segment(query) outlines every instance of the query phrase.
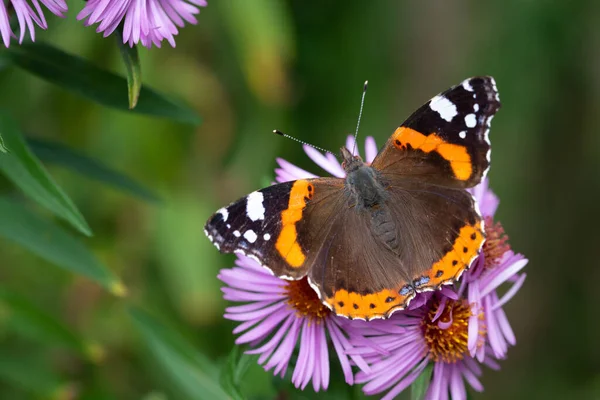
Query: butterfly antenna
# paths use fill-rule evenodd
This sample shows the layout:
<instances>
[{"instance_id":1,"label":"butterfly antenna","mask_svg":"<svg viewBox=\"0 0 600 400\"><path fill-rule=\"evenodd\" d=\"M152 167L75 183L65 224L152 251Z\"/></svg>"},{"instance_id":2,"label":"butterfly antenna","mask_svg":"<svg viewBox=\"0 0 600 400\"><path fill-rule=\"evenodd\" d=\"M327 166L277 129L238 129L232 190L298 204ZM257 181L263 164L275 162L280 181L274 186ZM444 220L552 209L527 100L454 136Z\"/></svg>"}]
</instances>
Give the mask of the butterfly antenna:
<instances>
[{"instance_id":1,"label":"butterfly antenna","mask_svg":"<svg viewBox=\"0 0 600 400\"><path fill-rule=\"evenodd\" d=\"M366 94L368 87L368 81L365 81L362 94L361 103L358 120L354 137L354 145L352 150L352 154L355 154L357 143L357 137L361 119L363 111L364 102Z\"/></svg>"},{"instance_id":2,"label":"butterfly antenna","mask_svg":"<svg viewBox=\"0 0 600 400\"><path fill-rule=\"evenodd\" d=\"M311 144L286 134L278 130L273 130L273 133L284 137L300 143L307 146L311 147L323 152L332 154L336 157L335 153L317 146Z\"/></svg>"}]
</instances>

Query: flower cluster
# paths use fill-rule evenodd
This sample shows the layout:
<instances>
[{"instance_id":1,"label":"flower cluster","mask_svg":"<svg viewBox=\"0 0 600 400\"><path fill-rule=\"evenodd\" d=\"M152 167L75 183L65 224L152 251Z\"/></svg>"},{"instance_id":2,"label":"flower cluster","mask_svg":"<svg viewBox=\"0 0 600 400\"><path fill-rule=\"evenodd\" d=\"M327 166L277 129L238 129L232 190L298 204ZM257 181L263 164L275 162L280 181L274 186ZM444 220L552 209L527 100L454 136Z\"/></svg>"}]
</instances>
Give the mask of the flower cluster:
<instances>
[{"instance_id":1,"label":"flower cluster","mask_svg":"<svg viewBox=\"0 0 600 400\"><path fill-rule=\"evenodd\" d=\"M478 203L485 222L487 239L479 256L459 282L435 292L420 293L412 301L407 310L396 312L388 320L351 321L335 316L322 304L306 280L286 281L273 276L254 260L238 255L235 268L222 270L218 276L226 285L223 289L226 299L244 304L227 308L225 318L241 322L233 333L240 334L235 343L250 345L249 353L260 354L259 361L265 368L283 376L298 345L298 356L293 367L292 381L296 387L305 388L311 380L314 390L326 389L329 381L328 343L332 344L348 384L363 384L363 390L367 395L383 393L386 399L394 398L427 371L431 371L431 379L426 398L431 399L466 399L466 383L476 391L482 391L483 387L478 378L482 373L482 365L495 369L499 368L498 361L506 357L508 348L517 342L502 307L515 295L525 281L525 274L520 272L528 262L523 256L512 252L502 227L493 217L499 202L485 180L471 191ZM315 163L334 176L344 177L344 170L333 154L324 154L306 145L303 149ZM276 181L281 182L315 176L284 160L277 158ZM377 154L376 142L369 137L365 144L366 162L371 163ZM353 138L349 137L345 146L349 149L355 148Z\"/></svg>"},{"instance_id":2,"label":"flower cluster","mask_svg":"<svg viewBox=\"0 0 600 400\"><path fill-rule=\"evenodd\" d=\"M121 25L123 26L123 43L127 43L131 46L138 43L148 47L155 45L160 48L162 40L167 40L171 46L175 46L174 36L178 34L178 27L183 27L186 22L192 24L196 23L195 15L200 12L199 8L207 5L206 0L89 0L77 16L78 20L85 20L86 26L98 23L97 32L103 32L105 37L111 34ZM31 38L35 40L35 25L47 30L47 23L43 12L42 5L53 14L63 18L68 8L65 0L0 0L0 31L5 47L9 47L11 37L16 37L11 27L10 18L14 15L19 27L19 43L23 42L27 30Z\"/></svg>"}]
</instances>

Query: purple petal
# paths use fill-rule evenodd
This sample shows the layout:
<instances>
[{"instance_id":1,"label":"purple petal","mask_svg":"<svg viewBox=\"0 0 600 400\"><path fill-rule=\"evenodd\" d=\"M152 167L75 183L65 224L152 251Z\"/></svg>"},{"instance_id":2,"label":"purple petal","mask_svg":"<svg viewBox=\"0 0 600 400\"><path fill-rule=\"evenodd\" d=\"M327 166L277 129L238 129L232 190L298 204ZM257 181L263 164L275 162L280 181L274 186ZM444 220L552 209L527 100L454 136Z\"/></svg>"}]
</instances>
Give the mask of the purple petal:
<instances>
[{"instance_id":1,"label":"purple petal","mask_svg":"<svg viewBox=\"0 0 600 400\"><path fill-rule=\"evenodd\" d=\"M486 357L485 361L482 363L484 364L490 368L494 370L500 370L500 366L494 359L490 357Z\"/></svg>"},{"instance_id":2,"label":"purple petal","mask_svg":"<svg viewBox=\"0 0 600 400\"><path fill-rule=\"evenodd\" d=\"M415 381L422 372L427 365L429 361L426 359L421 362L421 364L414 369L415 370L405 377L388 392L381 400L392 400L405 389Z\"/></svg>"},{"instance_id":3,"label":"purple petal","mask_svg":"<svg viewBox=\"0 0 600 400\"><path fill-rule=\"evenodd\" d=\"M334 163L320 152L312 147L305 145L304 144L303 149L310 159L323 169L331 174L331 175L339 177L344 177L343 169L341 167L337 162Z\"/></svg>"},{"instance_id":4,"label":"purple petal","mask_svg":"<svg viewBox=\"0 0 600 400\"><path fill-rule=\"evenodd\" d=\"M365 140L365 161L368 163L372 163L376 156L378 152L378 150L375 139L371 136L367 136Z\"/></svg>"},{"instance_id":5,"label":"purple petal","mask_svg":"<svg viewBox=\"0 0 600 400\"><path fill-rule=\"evenodd\" d=\"M10 28L10 24L7 11L4 4L4 1L0 1L0 33L2 36L3 42L6 48L8 48L10 44L10 38L12 35L12 31Z\"/></svg>"},{"instance_id":6,"label":"purple petal","mask_svg":"<svg viewBox=\"0 0 600 400\"><path fill-rule=\"evenodd\" d=\"M504 313L503 309L500 308L496 310L495 309L494 313L497 319L500 329L508 343L514 346L516 343L516 338L509 323L505 313Z\"/></svg>"},{"instance_id":7,"label":"purple petal","mask_svg":"<svg viewBox=\"0 0 600 400\"><path fill-rule=\"evenodd\" d=\"M517 280L513 285L504 295L499 301L492 306L491 310L495 310L502 307L505 304L517 293L525 281L526 275L524 272L523 274L519 276Z\"/></svg>"},{"instance_id":8,"label":"purple petal","mask_svg":"<svg viewBox=\"0 0 600 400\"><path fill-rule=\"evenodd\" d=\"M273 314L282 309L288 308L286 304L282 302L278 302L271 306L260 309L252 312L240 313L227 313L223 315L227 319L235 321L243 321L259 319L263 319Z\"/></svg>"},{"instance_id":9,"label":"purple petal","mask_svg":"<svg viewBox=\"0 0 600 400\"><path fill-rule=\"evenodd\" d=\"M280 343L282 337L288 330L290 326L294 321L295 317L291 315L284 320L282 324L269 341L268 341L260 347L245 352L248 354L261 354L258 361L259 364L263 364L268 358Z\"/></svg>"},{"instance_id":10,"label":"purple petal","mask_svg":"<svg viewBox=\"0 0 600 400\"><path fill-rule=\"evenodd\" d=\"M417 344L407 347L406 351L401 354L397 353L372 367L372 379L363 387L363 391L367 394L377 393L392 386L396 380L409 374L415 367L419 363L424 359L424 353L422 347Z\"/></svg>"},{"instance_id":11,"label":"purple petal","mask_svg":"<svg viewBox=\"0 0 600 400\"><path fill-rule=\"evenodd\" d=\"M301 319L295 318L292 325L277 349L269 361L265 366L265 369L268 370L275 367L274 374L278 375L278 373L286 370L290 357L293 352L298 336L299 330L301 326Z\"/></svg>"},{"instance_id":12,"label":"purple petal","mask_svg":"<svg viewBox=\"0 0 600 400\"><path fill-rule=\"evenodd\" d=\"M291 163L281 158L276 158L276 161L283 170L292 176L294 180L299 179L308 179L317 177L317 176L303 169L298 167Z\"/></svg>"},{"instance_id":13,"label":"purple petal","mask_svg":"<svg viewBox=\"0 0 600 400\"><path fill-rule=\"evenodd\" d=\"M481 300L479 294L479 281L474 281L469 285L468 290L468 300L472 308L471 315L468 322L468 348L472 356L474 356L476 352L477 348L477 343L479 336L479 317Z\"/></svg>"},{"instance_id":14,"label":"purple petal","mask_svg":"<svg viewBox=\"0 0 600 400\"><path fill-rule=\"evenodd\" d=\"M354 381L350 364L347 357L344 353L344 349L340 337L343 334L339 331L339 327L334 323L328 320L326 322L331 340L341 365L345 380L349 385L353 385Z\"/></svg>"},{"instance_id":15,"label":"purple petal","mask_svg":"<svg viewBox=\"0 0 600 400\"><path fill-rule=\"evenodd\" d=\"M466 391L459 366L461 364L454 364L452 367L450 381L450 392L452 400L466 400Z\"/></svg>"},{"instance_id":16,"label":"purple petal","mask_svg":"<svg viewBox=\"0 0 600 400\"><path fill-rule=\"evenodd\" d=\"M352 135L348 135L346 141L346 145L345 145L348 150L351 151L353 155L360 155L358 147L354 138Z\"/></svg>"},{"instance_id":17,"label":"purple petal","mask_svg":"<svg viewBox=\"0 0 600 400\"><path fill-rule=\"evenodd\" d=\"M434 363L433 376L429 387L426 395L426 399L437 400L441 398L441 393L446 390L446 387L442 387L443 383L444 368L444 364L438 362Z\"/></svg>"},{"instance_id":18,"label":"purple petal","mask_svg":"<svg viewBox=\"0 0 600 400\"><path fill-rule=\"evenodd\" d=\"M469 384L472 388L478 392L482 392L484 390L483 386L472 371L467 368L463 368L462 373L465 379Z\"/></svg>"},{"instance_id":19,"label":"purple petal","mask_svg":"<svg viewBox=\"0 0 600 400\"><path fill-rule=\"evenodd\" d=\"M485 316L486 316L487 333L489 340L490 345L496 357L501 358L506 354L507 347L505 342L497 325L496 318L492 312L486 312ZM487 311L491 308L491 300L489 296L484 299L484 306Z\"/></svg>"},{"instance_id":20,"label":"purple petal","mask_svg":"<svg viewBox=\"0 0 600 400\"><path fill-rule=\"evenodd\" d=\"M318 385L316 380L314 381L313 386L314 390L317 391L319 390L319 386L323 388L323 390L327 390L329 382L329 357L327 341L325 331L325 325L321 324L315 328L317 332L316 342L317 350L317 357L316 366L318 367L316 371L315 376L319 376L320 371L320 381L321 385Z\"/></svg>"},{"instance_id":21,"label":"purple petal","mask_svg":"<svg viewBox=\"0 0 600 400\"><path fill-rule=\"evenodd\" d=\"M521 259L508 267L503 269L481 289L481 296L484 297L497 288L502 284L507 281L510 277L514 275L527 265L528 261L527 259Z\"/></svg>"},{"instance_id":22,"label":"purple petal","mask_svg":"<svg viewBox=\"0 0 600 400\"><path fill-rule=\"evenodd\" d=\"M432 322L434 322L442 315L445 308L446 302L447 300L444 296L440 302L437 310L432 320ZM444 328L442 329L446 329L448 328Z\"/></svg>"},{"instance_id":23,"label":"purple petal","mask_svg":"<svg viewBox=\"0 0 600 400\"><path fill-rule=\"evenodd\" d=\"M236 344L248 343L258 339L262 339L268 335L277 328L277 327L284 319L289 317L291 313L280 310L279 312L274 313L265 319L261 321L257 321L256 326L237 338L235 341Z\"/></svg>"},{"instance_id":24,"label":"purple petal","mask_svg":"<svg viewBox=\"0 0 600 400\"><path fill-rule=\"evenodd\" d=\"M271 301L280 300L287 298L286 294L277 295L268 293L266 294L256 293L252 293L226 287L224 287L221 289L224 293L224 297L226 300L242 302L256 301L271 300Z\"/></svg>"}]
</instances>

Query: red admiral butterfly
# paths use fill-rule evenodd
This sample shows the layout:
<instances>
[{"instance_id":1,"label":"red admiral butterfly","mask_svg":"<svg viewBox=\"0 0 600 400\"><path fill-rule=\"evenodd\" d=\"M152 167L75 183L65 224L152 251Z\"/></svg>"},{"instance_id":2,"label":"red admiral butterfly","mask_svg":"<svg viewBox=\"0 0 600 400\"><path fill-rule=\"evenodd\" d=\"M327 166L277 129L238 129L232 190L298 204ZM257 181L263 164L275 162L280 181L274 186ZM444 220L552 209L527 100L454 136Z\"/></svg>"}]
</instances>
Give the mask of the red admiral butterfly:
<instances>
[{"instance_id":1,"label":"red admiral butterfly","mask_svg":"<svg viewBox=\"0 0 600 400\"><path fill-rule=\"evenodd\" d=\"M222 253L238 252L253 258L277 276L291 281L306 277L323 303L338 315L366 320L389 317L394 311L404 309L418 292L431 291L456 281L477 256L485 240L484 223L474 198L465 189L478 185L490 166L490 145L488 137L491 119L501 105L493 77L473 77L436 96L421 107L397 129L370 165L344 147L341 151L346 178L326 178L304 179L274 185L252 193L215 213L206 224L205 233Z\"/></svg>"}]
</instances>

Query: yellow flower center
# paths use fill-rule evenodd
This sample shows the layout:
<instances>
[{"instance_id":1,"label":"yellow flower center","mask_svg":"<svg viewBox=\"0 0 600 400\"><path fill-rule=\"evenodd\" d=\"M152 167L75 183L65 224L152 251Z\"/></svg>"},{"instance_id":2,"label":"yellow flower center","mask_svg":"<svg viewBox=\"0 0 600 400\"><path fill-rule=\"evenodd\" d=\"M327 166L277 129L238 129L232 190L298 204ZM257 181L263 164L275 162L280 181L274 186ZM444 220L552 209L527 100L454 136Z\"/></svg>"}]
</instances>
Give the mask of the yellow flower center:
<instances>
[{"instance_id":1,"label":"yellow flower center","mask_svg":"<svg viewBox=\"0 0 600 400\"><path fill-rule=\"evenodd\" d=\"M440 300L434 300L432 306L422 322L424 337L429 349L429 356L433 361L438 362L454 363L463 359L468 352L468 321L472 313L469 303L465 299L456 301L447 299L444 309L439 318L433 321L440 305ZM481 313L478 318L483 320L483 313ZM484 333L480 330L480 335Z\"/></svg>"},{"instance_id":2,"label":"yellow flower center","mask_svg":"<svg viewBox=\"0 0 600 400\"><path fill-rule=\"evenodd\" d=\"M485 256L485 267L488 268L494 266L497 261L508 251L510 250L510 246L508 243L508 238L500 222L494 222L491 217L486 217L485 222L486 240L483 246L483 252Z\"/></svg>"},{"instance_id":3,"label":"yellow flower center","mask_svg":"<svg viewBox=\"0 0 600 400\"><path fill-rule=\"evenodd\" d=\"M327 307L322 304L316 293L310 286L306 277L296 281L291 281L287 283L286 287L288 294L288 304L292 306L296 311L298 316L311 318L317 322L329 315L330 311Z\"/></svg>"}]
</instances>

